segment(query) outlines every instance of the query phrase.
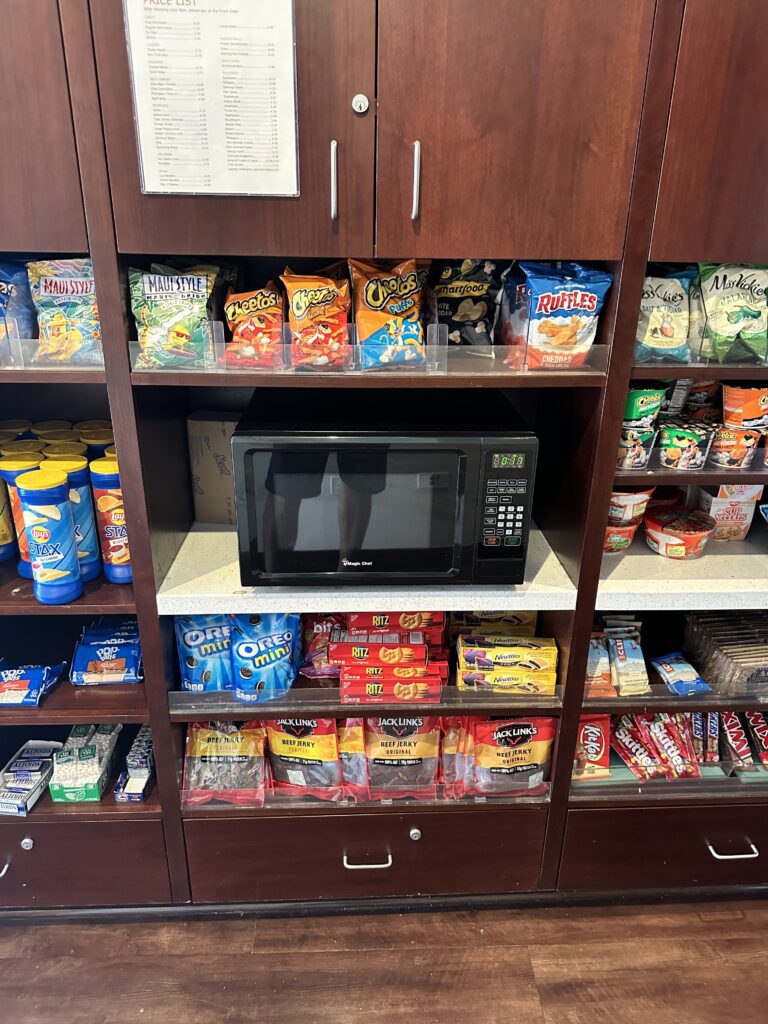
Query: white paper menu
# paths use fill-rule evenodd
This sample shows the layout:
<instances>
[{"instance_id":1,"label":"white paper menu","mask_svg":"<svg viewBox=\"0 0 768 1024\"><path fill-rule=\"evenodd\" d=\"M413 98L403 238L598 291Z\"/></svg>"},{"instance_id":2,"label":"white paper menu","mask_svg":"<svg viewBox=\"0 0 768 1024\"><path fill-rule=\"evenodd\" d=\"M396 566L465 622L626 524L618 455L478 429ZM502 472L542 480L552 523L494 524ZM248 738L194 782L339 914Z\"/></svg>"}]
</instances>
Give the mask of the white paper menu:
<instances>
[{"instance_id":1,"label":"white paper menu","mask_svg":"<svg viewBox=\"0 0 768 1024\"><path fill-rule=\"evenodd\" d=\"M294 196L299 195L294 15L294 0L123 0L133 91L142 187L144 193Z\"/></svg>"}]
</instances>

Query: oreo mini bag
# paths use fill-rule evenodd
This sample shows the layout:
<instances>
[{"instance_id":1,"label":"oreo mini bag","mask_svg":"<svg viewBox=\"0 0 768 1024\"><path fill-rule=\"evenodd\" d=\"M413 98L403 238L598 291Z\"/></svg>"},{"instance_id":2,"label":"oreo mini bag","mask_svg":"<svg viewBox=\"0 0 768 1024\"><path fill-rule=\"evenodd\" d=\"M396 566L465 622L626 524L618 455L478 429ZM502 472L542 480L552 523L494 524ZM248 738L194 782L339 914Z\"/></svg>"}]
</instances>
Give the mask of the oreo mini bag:
<instances>
[{"instance_id":1,"label":"oreo mini bag","mask_svg":"<svg viewBox=\"0 0 768 1024\"><path fill-rule=\"evenodd\" d=\"M231 654L231 630L227 615L210 615L206 616L175 617L175 629L181 676L181 689L188 691L201 692L231 690L233 686Z\"/></svg>"},{"instance_id":2,"label":"oreo mini bag","mask_svg":"<svg viewBox=\"0 0 768 1024\"><path fill-rule=\"evenodd\" d=\"M231 651L234 697L245 704L280 698L290 689L297 673L301 626L299 614L272 613L263 615L231 614L229 618L231 631Z\"/></svg>"},{"instance_id":3,"label":"oreo mini bag","mask_svg":"<svg viewBox=\"0 0 768 1024\"><path fill-rule=\"evenodd\" d=\"M359 261L350 260L349 264L353 287L359 357L362 369L379 368L399 364L417 365L425 362L424 339L421 318L422 281L414 259L401 262L387 271Z\"/></svg>"}]
</instances>

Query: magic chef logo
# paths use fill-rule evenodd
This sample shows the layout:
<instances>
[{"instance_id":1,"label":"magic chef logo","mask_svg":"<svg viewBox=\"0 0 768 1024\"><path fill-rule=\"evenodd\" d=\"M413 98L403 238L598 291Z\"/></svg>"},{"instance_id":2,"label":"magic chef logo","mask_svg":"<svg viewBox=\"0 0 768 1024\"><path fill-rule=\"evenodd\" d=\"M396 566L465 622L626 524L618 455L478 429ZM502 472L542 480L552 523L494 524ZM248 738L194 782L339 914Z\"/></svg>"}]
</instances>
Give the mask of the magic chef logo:
<instances>
[{"instance_id":1,"label":"magic chef logo","mask_svg":"<svg viewBox=\"0 0 768 1024\"><path fill-rule=\"evenodd\" d=\"M393 717L391 718L379 718L378 721L379 726L386 735L395 738L404 738L415 734L423 725L424 718L416 718Z\"/></svg>"},{"instance_id":2,"label":"magic chef logo","mask_svg":"<svg viewBox=\"0 0 768 1024\"><path fill-rule=\"evenodd\" d=\"M351 567L355 568L362 567L372 567L373 563L372 560L351 560L345 557L342 557L342 565L347 568Z\"/></svg>"},{"instance_id":3,"label":"magic chef logo","mask_svg":"<svg viewBox=\"0 0 768 1024\"><path fill-rule=\"evenodd\" d=\"M316 720L306 719L278 719L275 724L284 731L283 732L296 738L303 738L311 735L317 728L318 724Z\"/></svg>"},{"instance_id":4,"label":"magic chef logo","mask_svg":"<svg viewBox=\"0 0 768 1024\"><path fill-rule=\"evenodd\" d=\"M531 723L516 723L502 726L494 730L493 735L494 742L501 747L516 747L527 741L531 740L536 736L538 731L535 725Z\"/></svg>"}]
</instances>

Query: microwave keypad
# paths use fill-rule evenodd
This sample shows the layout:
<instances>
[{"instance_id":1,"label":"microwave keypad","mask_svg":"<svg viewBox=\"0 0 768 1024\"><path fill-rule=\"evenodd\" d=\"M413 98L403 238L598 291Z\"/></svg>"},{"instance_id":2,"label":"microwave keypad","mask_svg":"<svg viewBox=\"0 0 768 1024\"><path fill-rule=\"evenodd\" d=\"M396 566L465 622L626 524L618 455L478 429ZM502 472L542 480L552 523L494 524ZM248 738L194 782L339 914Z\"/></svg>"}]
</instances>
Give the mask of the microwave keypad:
<instances>
[{"instance_id":1,"label":"microwave keypad","mask_svg":"<svg viewBox=\"0 0 768 1024\"><path fill-rule=\"evenodd\" d=\"M522 501L527 489L527 480L511 478L491 478L486 481L483 529L483 546L487 548L519 548L522 544L525 516L525 507Z\"/></svg>"}]
</instances>

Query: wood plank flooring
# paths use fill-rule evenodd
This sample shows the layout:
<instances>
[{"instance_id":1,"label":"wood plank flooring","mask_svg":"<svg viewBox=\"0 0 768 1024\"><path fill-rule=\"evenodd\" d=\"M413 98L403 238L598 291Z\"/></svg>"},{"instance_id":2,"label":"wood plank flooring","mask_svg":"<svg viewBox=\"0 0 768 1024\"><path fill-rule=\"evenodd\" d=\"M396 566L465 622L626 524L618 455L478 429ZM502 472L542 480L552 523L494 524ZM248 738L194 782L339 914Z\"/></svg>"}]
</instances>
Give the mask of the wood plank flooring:
<instances>
[{"instance_id":1,"label":"wood plank flooring","mask_svg":"<svg viewBox=\"0 0 768 1024\"><path fill-rule=\"evenodd\" d=\"M240 918L129 923L0 924L0 1021L12 1024L222 1024L382 1024L417 1021L421 1024L632 1024L717 1024L737 1017L741 1024L764 1024L768 1002L768 900L417 914L257 920Z\"/></svg>"}]
</instances>

